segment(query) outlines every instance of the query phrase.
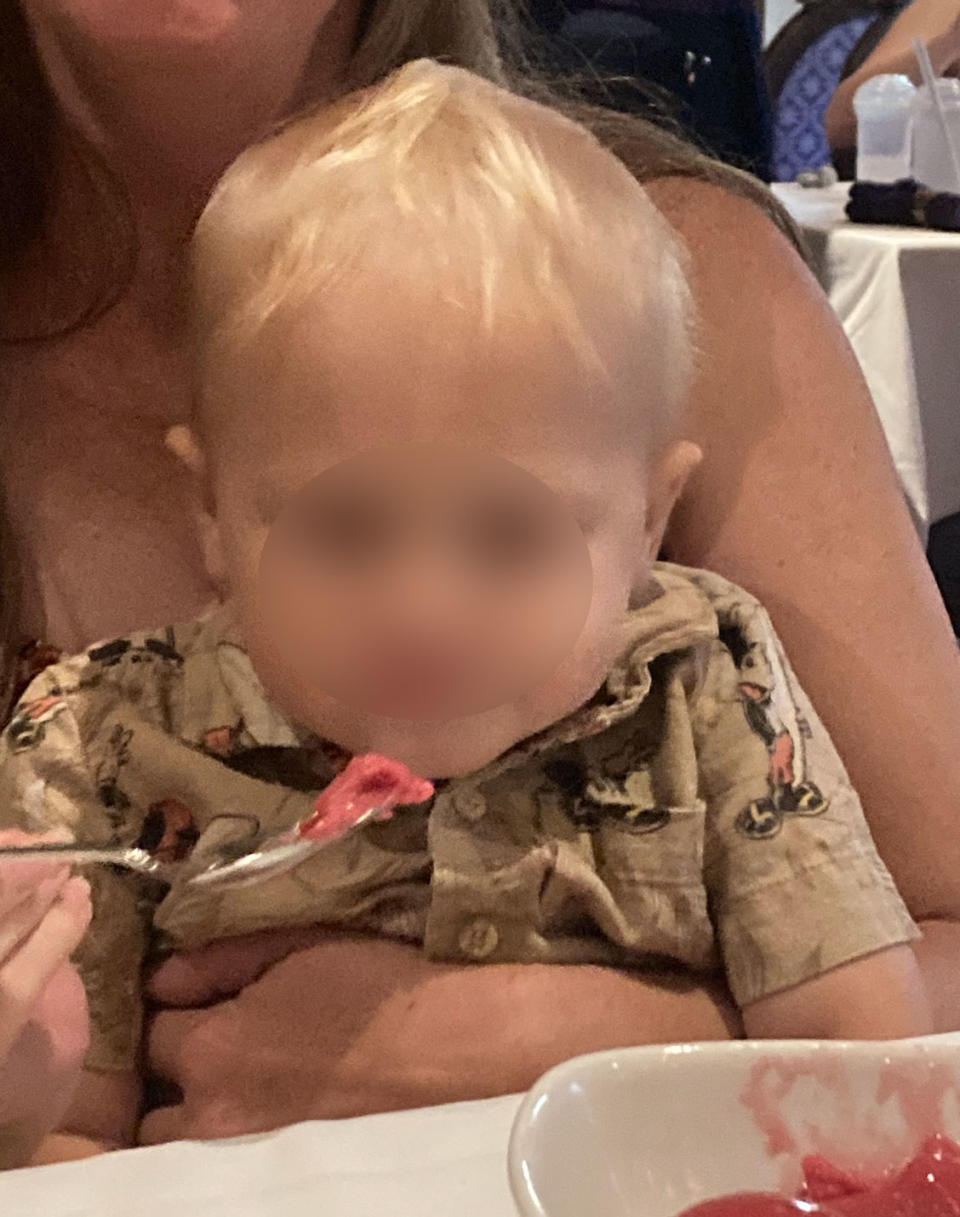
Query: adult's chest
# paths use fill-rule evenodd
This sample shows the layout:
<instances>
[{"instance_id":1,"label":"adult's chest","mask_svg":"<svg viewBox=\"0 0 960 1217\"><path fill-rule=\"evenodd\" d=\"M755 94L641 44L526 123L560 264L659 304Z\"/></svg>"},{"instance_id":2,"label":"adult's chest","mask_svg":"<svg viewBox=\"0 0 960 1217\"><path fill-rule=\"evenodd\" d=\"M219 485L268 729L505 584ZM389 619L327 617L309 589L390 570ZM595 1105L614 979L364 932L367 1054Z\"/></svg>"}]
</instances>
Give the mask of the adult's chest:
<instances>
[{"instance_id":1,"label":"adult's chest","mask_svg":"<svg viewBox=\"0 0 960 1217\"><path fill-rule=\"evenodd\" d=\"M162 445L166 428L189 413L189 389L181 358L120 318L113 325L50 345L8 349L0 366L0 484L19 562L23 593L21 627L71 651L95 639L194 615L211 598L187 507L187 477Z\"/></svg>"}]
</instances>

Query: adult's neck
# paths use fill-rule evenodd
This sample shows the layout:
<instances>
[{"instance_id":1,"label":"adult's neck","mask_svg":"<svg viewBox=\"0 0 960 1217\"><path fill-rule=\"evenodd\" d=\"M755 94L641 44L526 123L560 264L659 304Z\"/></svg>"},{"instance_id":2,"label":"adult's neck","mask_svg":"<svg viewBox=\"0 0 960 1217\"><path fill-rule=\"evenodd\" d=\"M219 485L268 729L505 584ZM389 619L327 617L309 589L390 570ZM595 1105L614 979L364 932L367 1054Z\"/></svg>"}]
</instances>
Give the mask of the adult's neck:
<instances>
[{"instance_id":1,"label":"adult's neck","mask_svg":"<svg viewBox=\"0 0 960 1217\"><path fill-rule=\"evenodd\" d=\"M162 259L176 255L217 178L235 156L278 120L306 102L336 96L341 90L355 37L361 0L284 0L267 5L238 0L181 0L174 15L147 0L27 0L26 6L44 66L61 105L72 124L99 149L127 192L143 242Z\"/></svg>"}]
</instances>

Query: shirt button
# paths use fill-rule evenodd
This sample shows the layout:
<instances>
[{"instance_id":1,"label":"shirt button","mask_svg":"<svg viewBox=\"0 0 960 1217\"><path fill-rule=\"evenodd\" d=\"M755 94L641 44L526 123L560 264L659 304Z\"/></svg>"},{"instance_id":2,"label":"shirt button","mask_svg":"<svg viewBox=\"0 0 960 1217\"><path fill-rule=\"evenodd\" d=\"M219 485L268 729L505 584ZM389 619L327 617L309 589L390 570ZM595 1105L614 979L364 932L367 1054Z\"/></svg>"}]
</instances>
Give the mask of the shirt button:
<instances>
[{"instance_id":1,"label":"shirt button","mask_svg":"<svg viewBox=\"0 0 960 1217\"><path fill-rule=\"evenodd\" d=\"M477 789L470 787L465 787L457 790L453 797L453 804L458 814L464 819L472 823L479 821L486 813L486 802L483 796Z\"/></svg>"},{"instance_id":2,"label":"shirt button","mask_svg":"<svg viewBox=\"0 0 960 1217\"><path fill-rule=\"evenodd\" d=\"M459 936L459 945L463 953L472 959L479 960L488 957L497 947L499 940L499 934L495 926L487 920L480 918L469 923L462 930Z\"/></svg>"}]
</instances>

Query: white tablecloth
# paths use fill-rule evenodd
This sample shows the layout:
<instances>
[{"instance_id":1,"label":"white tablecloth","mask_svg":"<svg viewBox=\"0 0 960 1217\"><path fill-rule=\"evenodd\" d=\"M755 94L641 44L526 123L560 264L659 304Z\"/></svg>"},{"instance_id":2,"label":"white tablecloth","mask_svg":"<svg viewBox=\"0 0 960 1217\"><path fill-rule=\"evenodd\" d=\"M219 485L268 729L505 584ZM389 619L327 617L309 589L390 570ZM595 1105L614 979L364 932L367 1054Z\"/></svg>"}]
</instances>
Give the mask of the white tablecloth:
<instances>
[{"instance_id":1,"label":"white tablecloth","mask_svg":"<svg viewBox=\"0 0 960 1217\"><path fill-rule=\"evenodd\" d=\"M306 1122L272 1133L217 1142L185 1142L110 1154L80 1162L0 1174L0 1217L517 1217L507 1182L506 1163L510 1130L523 1096L512 1096L351 1120ZM960 1046L960 1033L930 1037L932 1041Z\"/></svg>"},{"instance_id":2,"label":"white tablecloth","mask_svg":"<svg viewBox=\"0 0 960 1217\"><path fill-rule=\"evenodd\" d=\"M817 261L820 279L860 361L873 396L907 498L922 533L935 521L960 511L960 235L915 229L851 224L843 214L849 186L842 184L831 188L811 190L794 185L776 185L773 190L803 229Z\"/></svg>"},{"instance_id":3,"label":"white tablecloth","mask_svg":"<svg viewBox=\"0 0 960 1217\"><path fill-rule=\"evenodd\" d=\"M112 1154L82 1162L0 1174L0 1213L5 1217L516 1217L506 1177L506 1153L510 1128L521 1098L515 1096L353 1120L305 1123L265 1135L219 1142L181 1143Z\"/></svg>"}]
</instances>

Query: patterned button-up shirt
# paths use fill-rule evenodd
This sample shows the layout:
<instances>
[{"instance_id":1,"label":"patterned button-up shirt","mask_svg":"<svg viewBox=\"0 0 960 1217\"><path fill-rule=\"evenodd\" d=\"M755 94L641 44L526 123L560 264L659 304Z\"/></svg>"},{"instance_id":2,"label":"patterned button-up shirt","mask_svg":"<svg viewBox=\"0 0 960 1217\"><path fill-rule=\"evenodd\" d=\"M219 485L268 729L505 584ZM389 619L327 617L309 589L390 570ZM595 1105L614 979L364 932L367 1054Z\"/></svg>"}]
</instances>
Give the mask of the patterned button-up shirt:
<instances>
[{"instance_id":1,"label":"patterned button-up shirt","mask_svg":"<svg viewBox=\"0 0 960 1217\"><path fill-rule=\"evenodd\" d=\"M219 892L177 891L112 868L91 868L95 920L76 957L90 998L93 1029L88 1066L111 1071L135 1066L141 1030L141 975L149 954L261 929L312 923L372 931L422 944L431 958L468 962L590 962L632 969L670 960L700 974L722 970L741 1006L870 952L917 937L917 932L878 855L840 759L789 667L765 612L750 596L717 576L658 563L646 603L628 613L623 652L595 697L564 719L516 745L475 774L438 783L435 798L341 839L288 873L255 886ZM223 839L250 844L301 819L349 756L289 721L266 699L228 606L211 619L111 641L47 669L33 681L3 735L0 757L0 817L32 831L63 824L83 842L139 844L169 858Z\"/></svg>"}]
</instances>

